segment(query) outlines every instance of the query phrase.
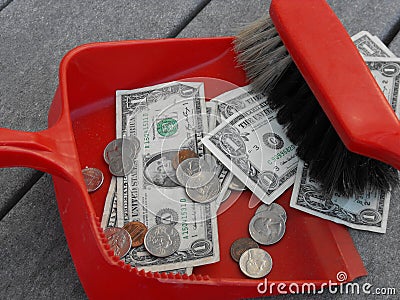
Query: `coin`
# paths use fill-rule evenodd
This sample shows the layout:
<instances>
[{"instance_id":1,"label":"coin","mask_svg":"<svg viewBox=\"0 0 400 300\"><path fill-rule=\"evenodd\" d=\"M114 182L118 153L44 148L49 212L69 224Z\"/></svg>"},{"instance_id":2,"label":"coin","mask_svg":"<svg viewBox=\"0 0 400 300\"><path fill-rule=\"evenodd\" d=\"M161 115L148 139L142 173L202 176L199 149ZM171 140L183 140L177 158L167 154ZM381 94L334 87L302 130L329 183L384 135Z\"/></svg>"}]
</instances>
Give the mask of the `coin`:
<instances>
[{"instance_id":1,"label":"coin","mask_svg":"<svg viewBox=\"0 0 400 300\"><path fill-rule=\"evenodd\" d=\"M201 167L199 158L188 158L179 164L176 170L176 177L178 181L182 186L186 186L186 184L189 179L189 178L198 173L201 171Z\"/></svg>"},{"instance_id":2,"label":"coin","mask_svg":"<svg viewBox=\"0 0 400 300\"><path fill-rule=\"evenodd\" d=\"M127 231L125 229L116 227L109 227L104 230L104 233L112 250L114 251L115 255L121 258L127 254L131 247L131 237Z\"/></svg>"},{"instance_id":3,"label":"coin","mask_svg":"<svg viewBox=\"0 0 400 300\"><path fill-rule=\"evenodd\" d=\"M233 242L231 246L230 251L231 256L234 261L239 262L239 260L241 256L246 250L254 248L259 248L259 246L255 241L250 238L240 238Z\"/></svg>"},{"instance_id":4,"label":"coin","mask_svg":"<svg viewBox=\"0 0 400 300\"><path fill-rule=\"evenodd\" d=\"M265 245L270 245L275 243L279 241L283 236L285 232L285 223L283 219L279 215L274 212L269 211L265 211L254 215L250 222L249 227L249 231L251 236L254 240L260 244Z\"/></svg>"},{"instance_id":5,"label":"coin","mask_svg":"<svg viewBox=\"0 0 400 300\"><path fill-rule=\"evenodd\" d=\"M219 167L219 166L216 159L213 155L209 154L205 154L204 156L200 158L200 160L207 164L207 169L208 169L212 172L216 172ZM202 165L204 166L203 163Z\"/></svg>"},{"instance_id":6,"label":"coin","mask_svg":"<svg viewBox=\"0 0 400 300\"><path fill-rule=\"evenodd\" d=\"M93 168L84 168L86 169L82 169L82 172L83 176L87 189L89 193L93 192L100 188L103 183L104 179L104 175L103 174L99 169Z\"/></svg>"},{"instance_id":7,"label":"coin","mask_svg":"<svg viewBox=\"0 0 400 300\"><path fill-rule=\"evenodd\" d=\"M174 169L177 169L179 165L180 164L184 161L189 158L194 158L198 157L197 153L189 149L183 149L179 151L173 159L172 161L172 165Z\"/></svg>"},{"instance_id":8,"label":"coin","mask_svg":"<svg viewBox=\"0 0 400 300\"><path fill-rule=\"evenodd\" d=\"M125 176L129 174L134 170L135 166L134 160L128 156L124 157L114 157L110 162L109 166L109 170L113 175L118 177Z\"/></svg>"},{"instance_id":9,"label":"coin","mask_svg":"<svg viewBox=\"0 0 400 300\"><path fill-rule=\"evenodd\" d=\"M257 214L264 211L271 211L276 213L280 216L281 216L284 221L286 222L287 218L287 215L285 209L280 205L276 203L273 203L269 205L265 204L263 204L256 210L255 214Z\"/></svg>"},{"instance_id":10,"label":"coin","mask_svg":"<svg viewBox=\"0 0 400 300\"><path fill-rule=\"evenodd\" d=\"M131 136L128 138L121 138L111 141L106 147L103 154L104 159L108 165L114 159L118 157L120 158L124 156L128 156L132 159L136 158L138 153L140 150L140 142L135 136Z\"/></svg>"},{"instance_id":11,"label":"coin","mask_svg":"<svg viewBox=\"0 0 400 300\"><path fill-rule=\"evenodd\" d=\"M235 176L232 179L230 184L229 185L229 189L238 191L242 191L247 190L247 189L246 185L242 182Z\"/></svg>"},{"instance_id":12,"label":"coin","mask_svg":"<svg viewBox=\"0 0 400 300\"><path fill-rule=\"evenodd\" d=\"M179 233L173 226L164 224L159 224L161 225L156 225L150 228L146 234L144 240L144 244L147 251L151 254L158 257L166 257L176 252L179 248L181 243Z\"/></svg>"},{"instance_id":13,"label":"coin","mask_svg":"<svg viewBox=\"0 0 400 300\"><path fill-rule=\"evenodd\" d=\"M262 249L258 248L253 248L247 250L240 256L239 265L242 272L247 276L251 278L261 278L267 275L272 269L273 262L271 257L269 253Z\"/></svg>"},{"instance_id":14,"label":"coin","mask_svg":"<svg viewBox=\"0 0 400 300\"><path fill-rule=\"evenodd\" d=\"M216 199L221 191L221 187L220 182L214 174L211 178L209 173L205 172L201 172L199 175L191 177L187 182L186 191L187 195L194 201L200 203L207 203L212 201ZM204 185L197 187L203 182L208 182ZM199 183L194 183L191 181L197 182ZM202 175L205 178L201 178Z\"/></svg>"},{"instance_id":15,"label":"coin","mask_svg":"<svg viewBox=\"0 0 400 300\"><path fill-rule=\"evenodd\" d=\"M148 230L145 224L138 222L133 221L135 222L130 222L124 225L123 228L124 229L130 234L132 241L132 247L138 247L142 245L143 245L144 241L145 234L146 234Z\"/></svg>"}]
</instances>

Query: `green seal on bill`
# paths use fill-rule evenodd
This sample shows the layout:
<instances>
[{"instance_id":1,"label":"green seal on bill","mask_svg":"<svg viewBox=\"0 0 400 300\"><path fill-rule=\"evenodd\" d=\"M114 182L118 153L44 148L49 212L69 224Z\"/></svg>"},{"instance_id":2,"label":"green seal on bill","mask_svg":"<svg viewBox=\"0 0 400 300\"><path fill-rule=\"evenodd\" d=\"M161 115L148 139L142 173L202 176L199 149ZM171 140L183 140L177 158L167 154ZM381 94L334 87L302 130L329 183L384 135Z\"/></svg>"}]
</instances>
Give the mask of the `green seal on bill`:
<instances>
[{"instance_id":1,"label":"green seal on bill","mask_svg":"<svg viewBox=\"0 0 400 300\"><path fill-rule=\"evenodd\" d=\"M172 118L165 118L157 123L157 131L160 135L164 137L168 137L173 135L176 133L178 129L178 125L176 120Z\"/></svg>"}]
</instances>

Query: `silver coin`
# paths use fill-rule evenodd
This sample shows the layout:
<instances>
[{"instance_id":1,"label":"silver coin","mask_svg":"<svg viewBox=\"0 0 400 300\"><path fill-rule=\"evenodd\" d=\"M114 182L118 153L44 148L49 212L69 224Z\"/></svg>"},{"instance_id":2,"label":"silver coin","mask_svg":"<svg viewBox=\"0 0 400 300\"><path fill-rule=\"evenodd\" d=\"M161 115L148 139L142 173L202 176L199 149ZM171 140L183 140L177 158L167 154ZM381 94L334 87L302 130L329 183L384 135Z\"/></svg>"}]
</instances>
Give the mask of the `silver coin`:
<instances>
[{"instance_id":1,"label":"silver coin","mask_svg":"<svg viewBox=\"0 0 400 300\"><path fill-rule=\"evenodd\" d=\"M286 223L287 219L287 215L285 209L280 205L276 203L273 203L269 205L265 204L263 204L256 210L255 214L257 214L264 211L271 211L277 213Z\"/></svg>"},{"instance_id":2,"label":"silver coin","mask_svg":"<svg viewBox=\"0 0 400 300\"><path fill-rule=\"evenodd\" d=\"M221 187L220 182L216 176L209 177L210 173L202 172L198 175L190 178L187 183L186 190L187 195L194 201L200 203L207 203L212 201L216 199L221 191ZM204 182L207 181L206 185L202 185L202 182ZM199 183L194 183L191 181L197 181L197 179ZM204 178L200 177L206 175ZM197 186L193 188L191 186ZM196 187L200 185L200 187Z\"/></svg>"},{"instance_id":3,"label":"silver coin","mask_svg":"<svg viewBox=\"0 0 400 300\"><path fill-rule=\"evenodd\" d=\"M135 166L134 160L128 156L126 157L116 157L111 160L109 166L109 170L111 174L118 177L125 176L129 174L134 170Z\"/></svg>"},{"instance_id":4,"label":"silver coin","mask_svg":"<svg viewBox=\"0 0 400 300\"><path fill-rule=\"evenodd\" d=\"M181 185L185 187L189 178L196 174L197 174L202 171L202 166L199 158L188 158L180 163L177 168L176 171L176 177L178 181Z\"/></svg>"},{"instance_id":5,"label":"silver coin","mask_svg":"<svg viewBox=\"0 0 400 300\"><path fill-rule=\"evenodd\" d=\"M212 172L217 172L219 165L216 159L213 155L209 154L205 154L204 156L200 158L200 161L204 161L205 164L207 164L207 169L208 169ZM203 165L203 169L205 167L201 162L201 165Z\"/></svg>"},{"instance_id":6,"label":"silver coin","mask_svg":"<svg viewBox=\"0 0 400 300\"><path fill-rule=\"evenodd\" d=\"M260 248L254 248L246 250L240 257L239 262L240 270L247 276L251 278L260 278L264 277L269 274L272 269L273 262L271 257L269 253L264 250Z\"/></svg>"},{"instance_id":7,"label":"silver coin","mask_svg":"<svg viewBox=\"0 0 400 300\"><path fill-rule=\"evenodd\" d=\"M275 243L279 241L283 236L285 232L285 223L283 219L276 213L271 211L265 211L254 215L249 224L249 232L251 236L254 240L260 244L265 245L270 245Z\"/></svg>"},{"instance_id":8,"label":"silver coin","mask_svg":"<svg viewBox=\"0 0 400 300\"><path fill-rule=\"evenodd\" d=\"M83 176L87 189L89 193L93 192L99 189L102 185L104 180L104 176L102 172L98 169L94 168L84 168L86 169L82 169L82 172Z\"/></svg>"},{"instance_id":9,"label":"silver coin","mask_svg":"<svg viewBox=\"0 0 400 300\"><path fill-rule=\"evenodd\" d=\"M113 227L109 227L104 230L104 233L112 250L114 251L115 255L121 258L127 254L131 247L132 242L130 234L124 229L123 228Z\"/></svg>"},{"instance_id":10,"label":"silver coin","mask_svg":"<svg viewBox=\"0 0 400 300\"><path fill-rule=\"evenodd\" d=\"M156 225L150 228L146 234L144 240L144 244L147 251L151 254L158 257L166 257L171 255L176 252L179 248L181 243L179 232L173 226L164 224L159 224L161 225Z\"/></svg>"},{"instance_id":11,"label":"silver coin","mask_svg":"<svg viewBox=\"0 0 400 300\"><path fill-rule=\"evenodd\" d=\"M136 137L132 136L128 138L121 138L111 141L106 147L103 154L104 159L108 165L111 161L112 160L118 157L128 156L133 159L135 159L140 150L140 141Z\"/></svg>"},{"instance_id":12,"label":"silver coin","mask_svg":"<svg viewBox=\"0 0 400 300\"><path fill-rule=\"evenodd\" d=\"M242 182L235 176L232 179L230 184L229 185L229 189L238 191L242 191L247 190L247 189L246 185Z\"/></svg>"}]
</instances>

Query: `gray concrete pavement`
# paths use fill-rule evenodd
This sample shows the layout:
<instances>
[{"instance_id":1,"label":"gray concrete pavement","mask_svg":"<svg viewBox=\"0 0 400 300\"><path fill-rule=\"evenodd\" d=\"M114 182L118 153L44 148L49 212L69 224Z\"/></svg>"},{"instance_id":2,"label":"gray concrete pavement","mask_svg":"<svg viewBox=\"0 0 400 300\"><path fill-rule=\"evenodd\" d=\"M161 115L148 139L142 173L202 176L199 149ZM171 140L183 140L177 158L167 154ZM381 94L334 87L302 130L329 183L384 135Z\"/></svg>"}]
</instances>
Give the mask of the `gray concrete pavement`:
<instances>
[{"instance_id":1,"label":"gray concrete pavement","mask_svg":"<svg viewBox=\"0 0 400 300\"><path fill-rule=\"evenodd\" d=\"M266 12L270 1L213 0L209 3L201 0L137 1L120 0L114 1L14 0L0 12L0 127L31 131L44 129L47 125L47 112L57 85L57 75L59 62L65 53L76 46L88 42L133 39L162 38L170 36L184 28L177 37L195 37L233 35L240 25L251 21ZM73 266L63 234L50 177L29 169L0 169L0 212L4 211L5 215L0 221L0 299L84 299L85 295ZM357 280L361 283L369 282L377 287L395 287L400 294L399 270L400 210L400 190L393 193L387 234L383 235L350 230L351 234L369 273L367 277ZM400 21L400 1L357 0L353 1L328 0L350 34L366 30L386 41L394 53L400 56L400 37L397 33ZM349 299L349 295L323 295L322 298ZM282 297L282 299L301 299L302 295ZM369 299L386 299L386 297L375 295ZM0 7L9 2L0 0ZM365 298L353 296L358 299Z\"/></svg>"}]
</instances>

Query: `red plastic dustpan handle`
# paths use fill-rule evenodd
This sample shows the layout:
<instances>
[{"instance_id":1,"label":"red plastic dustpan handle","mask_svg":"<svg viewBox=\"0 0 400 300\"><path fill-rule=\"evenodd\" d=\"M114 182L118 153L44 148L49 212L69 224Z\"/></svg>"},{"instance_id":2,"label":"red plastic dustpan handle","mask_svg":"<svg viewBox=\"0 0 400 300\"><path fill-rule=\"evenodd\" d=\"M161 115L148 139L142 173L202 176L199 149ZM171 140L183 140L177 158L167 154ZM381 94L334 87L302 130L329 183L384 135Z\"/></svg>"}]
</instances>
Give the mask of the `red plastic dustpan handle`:
<instances>
[{"instance_id":1,"label":"red plastic dustpan handle","mask_svg":"<svg viewBox=\"0 0 400 300\"><path fill-rule=\"evenodd\" d=\"M65 179L71 178L74 168L76 168L77 160L70 146L71 142L65 137L60 138L60 128L58 126L39 132L26 132L0 128L0 167L27 167L39 170L55 175L59 176Z\"/></svg>"},{"instance_id":2,"label":"red plastic dustpan handle","mask_svg":"<svg viewBox=\"0 0 400 300\"><path fill-rule=\"evenodd\" d=\"M273 0L270 9L270 16L276 28L288 51L328 117L347 148L351 151L386 162L400 170L400 124L398 119L340 21L329 6L324 0L305 0L301 1L283 0Z\"/></svg>"}]
</instances>

